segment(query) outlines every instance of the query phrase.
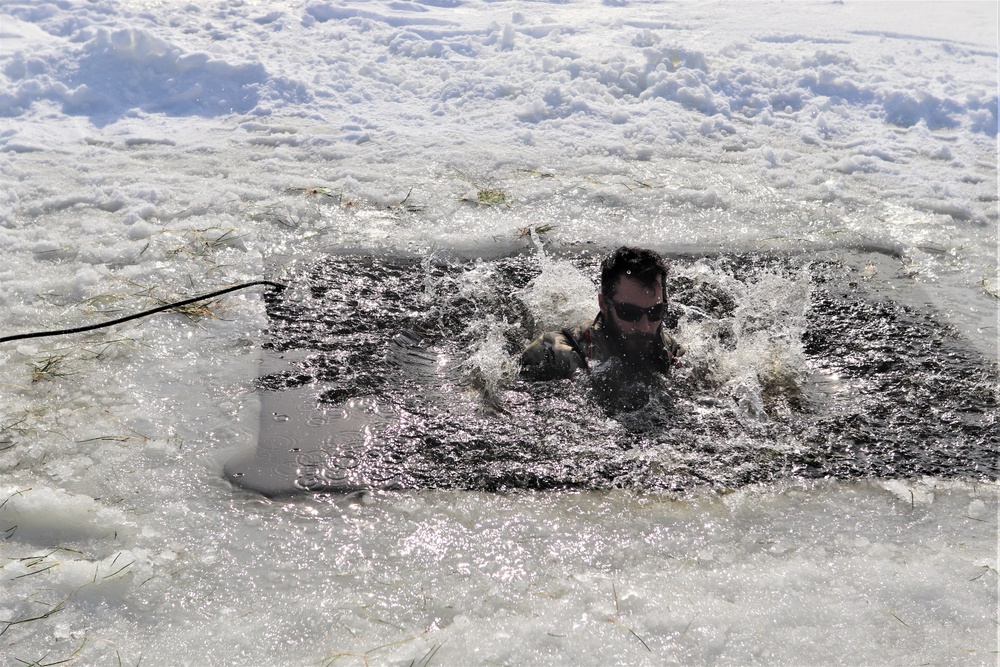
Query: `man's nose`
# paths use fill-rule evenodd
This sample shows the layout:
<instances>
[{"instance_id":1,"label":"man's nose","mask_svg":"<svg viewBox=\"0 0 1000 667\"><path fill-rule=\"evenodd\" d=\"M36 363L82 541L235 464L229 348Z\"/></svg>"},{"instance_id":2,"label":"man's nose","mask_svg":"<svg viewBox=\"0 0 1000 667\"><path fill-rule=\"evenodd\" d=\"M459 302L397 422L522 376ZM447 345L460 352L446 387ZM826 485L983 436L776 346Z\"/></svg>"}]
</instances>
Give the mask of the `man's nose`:
<instances>
[{"instance_id":1,"label":"man's nose","mask_svg":"<svg viewBox=\"0 0 1000 667\"><path fill-rule=\"evenodd\" d=\"M648 316L644 313L641 318L637 323L637 327L644 333L651 333L655 331L657 326L659 322L654 322L650 320Z\"/></svg>"}]
</instances>

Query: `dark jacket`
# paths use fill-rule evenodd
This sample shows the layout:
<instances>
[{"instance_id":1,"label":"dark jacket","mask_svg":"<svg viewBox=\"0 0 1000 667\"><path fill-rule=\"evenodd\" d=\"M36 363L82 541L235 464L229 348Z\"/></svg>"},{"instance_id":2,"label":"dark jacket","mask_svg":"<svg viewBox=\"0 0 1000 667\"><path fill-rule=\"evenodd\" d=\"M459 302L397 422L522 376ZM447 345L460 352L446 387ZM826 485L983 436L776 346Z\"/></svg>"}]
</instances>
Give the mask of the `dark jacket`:
<instances>
[{"instance_id":1,"label":"dark jacket","mask_svg":"<svg viewBox=\"0 0 1000 667\"><path fill-rule=\"evenodd\" d=\"M616 345L605 326L602 314L598 315L592 323L583 322L573 327L542 334L526 348L521 357L521 371L527 378L542 380L571 377L577 369L589 370L591 362L599 364L619 355ZM678 362L677 358L683 354L683 350L677 342L661 328L660 333L663 343L660 353L653 361L651 370L667 373Z\"/></svg>"}]
</instances>

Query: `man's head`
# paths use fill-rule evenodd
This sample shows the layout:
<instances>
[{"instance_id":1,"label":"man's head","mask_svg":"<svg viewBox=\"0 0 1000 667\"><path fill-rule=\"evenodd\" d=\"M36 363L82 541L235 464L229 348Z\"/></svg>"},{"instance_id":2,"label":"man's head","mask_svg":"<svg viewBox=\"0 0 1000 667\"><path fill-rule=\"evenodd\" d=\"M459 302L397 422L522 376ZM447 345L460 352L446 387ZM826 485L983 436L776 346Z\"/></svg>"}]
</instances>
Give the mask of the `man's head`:
<instances>
[{"instance_id":1,"label":"man's head","mask_svg":"<svg viewBox=\"0 0 1000 667\"><path fill-rule=\"evenodd\" d=\"M601 291L598 298L600 310L609 333L613 334L625 356L635 360L647 354L654 353L660 342L659 332L666 306L665 282L668 268L660 255L651 250L629 247L620 247L605 258L601 266Z\"/></svg>"}]
</instances>

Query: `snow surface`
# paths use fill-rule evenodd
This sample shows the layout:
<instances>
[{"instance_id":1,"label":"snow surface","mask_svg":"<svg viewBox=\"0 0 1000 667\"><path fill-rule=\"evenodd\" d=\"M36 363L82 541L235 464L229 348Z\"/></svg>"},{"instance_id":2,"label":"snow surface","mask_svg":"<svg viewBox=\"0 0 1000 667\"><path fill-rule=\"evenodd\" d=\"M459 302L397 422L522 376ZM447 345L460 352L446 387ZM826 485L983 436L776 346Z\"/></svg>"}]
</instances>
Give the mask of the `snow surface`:
<instances>
[{"instance_id":1,"label":"snow surface","mask_svg":"<svg viewBox=\"0 0 1000 667\"><path fill-rule=\"evenodd\" d=\"M135 1L7 1L0 5L0 302L4 335L88 323L234 282L280 274L284 262L341 250L493 256L529 246L532 227L550 248L602 249L627 241L667 250L883 246L901 251L900 273L975 346L993 355L997 348L997 3L988 2L486 2L481 0ZM363 501L271 503L232 491L219 473L227 450L254 440L256 351L266 319L257 295L227 296L218 320L166 315L76 339L43 339L0 346L0 622L4 661L150 664L997 664L997 486L935 480L794 484L679 500L631 493L487 495L463 493L373 494ZM565 286L567 312L590 311L592 298L568 265L554 260L543 291Z\"/></svg>"}]
</instances>

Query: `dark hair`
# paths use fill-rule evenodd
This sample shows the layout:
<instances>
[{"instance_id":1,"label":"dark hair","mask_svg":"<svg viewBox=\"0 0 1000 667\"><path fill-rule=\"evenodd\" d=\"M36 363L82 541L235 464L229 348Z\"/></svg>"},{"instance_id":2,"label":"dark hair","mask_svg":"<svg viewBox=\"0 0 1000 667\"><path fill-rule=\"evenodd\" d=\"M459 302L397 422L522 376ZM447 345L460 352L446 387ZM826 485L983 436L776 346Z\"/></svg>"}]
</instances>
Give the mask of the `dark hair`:
<instances>
[{"instance_id":1,"label":"dark hair","mask_svg":"<svg viewBox=\"0 0 1000 667\"><path fill-rule=\"evenodd\" d=\"M610 253L601 263L601 292L605 298L612 299L619 278L624 275L636 280L645 286L652 286L658 278L663 292L663 299L666 300L666 277L669 270L663 258L657 252L647 249L623 246Z\"/></svg>"}]
</instances>

